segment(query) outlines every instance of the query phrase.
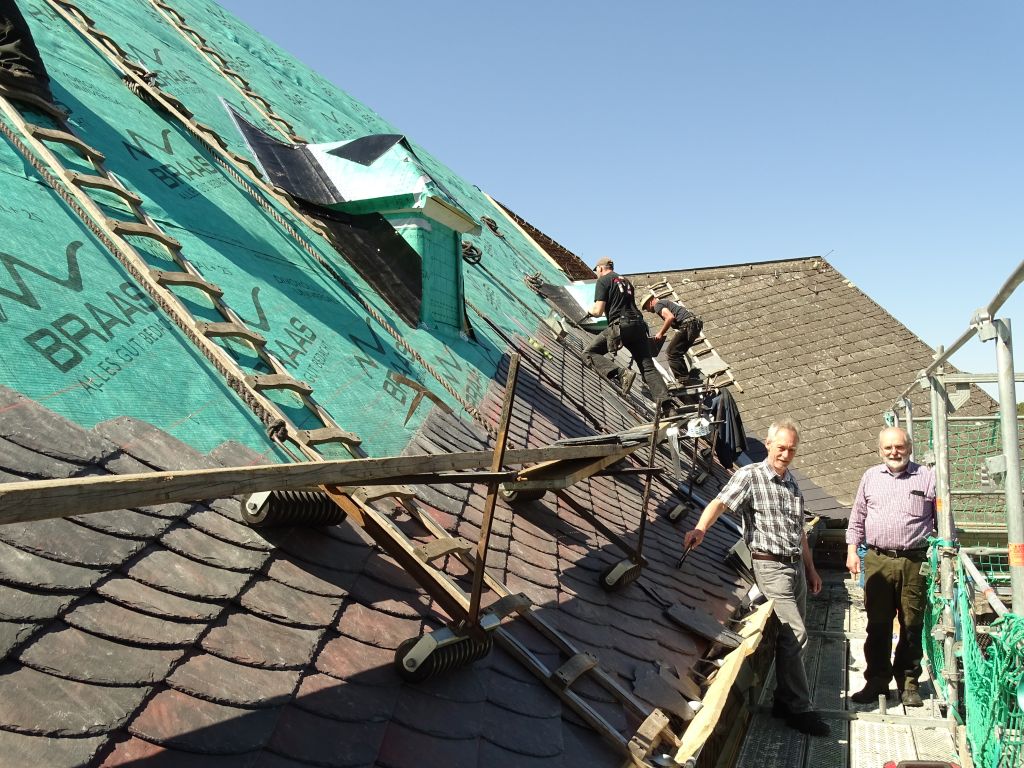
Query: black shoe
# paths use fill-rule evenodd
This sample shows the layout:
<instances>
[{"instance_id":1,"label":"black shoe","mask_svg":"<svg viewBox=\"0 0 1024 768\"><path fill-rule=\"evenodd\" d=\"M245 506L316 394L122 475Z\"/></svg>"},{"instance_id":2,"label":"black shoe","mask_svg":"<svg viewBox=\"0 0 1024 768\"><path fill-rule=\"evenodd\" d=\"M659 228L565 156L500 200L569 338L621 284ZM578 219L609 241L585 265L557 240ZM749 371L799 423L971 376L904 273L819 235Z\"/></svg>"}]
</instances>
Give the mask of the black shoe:
<instances>
[{"instance_id":1,"label":"black shoe","mask_svg":"<svg viewBox=\"0 0 1024 768\"><path fill-rule=\"evenodd\" d=\"M785 719L787 725L792 728L800 732L813 736L828 736L831 732L829 725L825 722L817 712L811 711L796 713L790 713Z\"/></svg>"},{"instance_id":2,"label":"black shoe","mask_svg":"<svg viewBox=\"0 0 1024 768\"><path fill-rule=\"evenodd\" d=\"M784 719L788 718L791 714L789 707L783 702L777 700L773 702L771 713L772 717Z\"/></svg>"},{"instance_id":3,"label":"black shoe","mask_svg":"<svg viewBox=\"0 0 1024 768\"><path fill-rule=\"evenodd\" d=\"M878 696L883 695L888 696L888 683L874 682L869 681L860 691L853 693L850 697L850 701L859 704L868 704L877 703Z\"/></svg>"},{"instance_id":4,"label":"black shoe","mask_svg":"<svg viewBox=\"0 0 1024 768\"><path fill-rule=\"evenodd\" d=\"M915 687L909 687L901 692L901 700L903 705L909 707L923 707L923 701L918 689Z\"/></svg>"}]
</instances>

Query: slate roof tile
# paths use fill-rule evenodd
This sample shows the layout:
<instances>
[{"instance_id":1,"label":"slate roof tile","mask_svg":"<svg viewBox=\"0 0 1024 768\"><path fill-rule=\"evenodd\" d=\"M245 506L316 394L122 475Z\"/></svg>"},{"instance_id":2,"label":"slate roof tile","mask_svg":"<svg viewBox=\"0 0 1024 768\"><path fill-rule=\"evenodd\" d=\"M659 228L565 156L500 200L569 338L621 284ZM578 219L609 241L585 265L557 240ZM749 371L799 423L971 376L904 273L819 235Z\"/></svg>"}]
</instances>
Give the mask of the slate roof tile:
<instances>
[{"instance_id":1,"label":"slate roof tile","mask_svg":"<svg viewBox=\"0 0 1024 768\"><path fill-rule=\"evenodd\" d=\"M500 674L505 678L519 681L527 686L537 680L533 673L520 664L509 654L493 651L473 666L480 669L487 669ZM521 641L522 628L514 625L506 625L506 629L524 645ZM559 666L560 658L552 656L543 660L551 669L555 669Z\"/></svg>"},{"instance_id":2,"label":"slate roof tile","mask_svg":"<svg viewBox=\"0 0 1024 768\"><path fill-rule=\"evenodd\" d=\"M642 638L627 632L617 625L612 625L609 631L611 636L608 643L621 652L638 660L649 660L657 658L661 655L662 649L655 640Z\"/></svg>"},{"instance_id":3,"label":"slate roof tile","mask_svg":"<svg viewBox=\"0 0 1024 768\"><path fill-rule=\"evenodd\" d=\"M234 598L251 578L249 573L224 570L200 563L163 548L154 547L143 554L127 568L127 575L148 585L185 597L193 597L208 600L225 600Z\"/></svg>"},{"instance_id":4,"label":"slate roof tile","mask_svg":"<svg viewBox=\"0 0 1024 768\"><path fill-rule=\"evenodd\" d=\"M557 555L545 553L538 549L524 544L514 538L508 543L509 549L509 554L515 558L532 566L538 568L552 572L556 572L558 568L558 560Z\"/></svg>"},{"instance_id":5,"label":"slate roof tile","mask_svg":"<svg viewBox=\"0 0 1024 768\"><path fill-rule=\"evenodd\" d=\"M209 508L201 507L191 513L187 519L188 524L207 534L223 541L250 549L261 550L270 550L274 547L254 529L226 517L222 514Z\"/></svg>"},{"instance_id":6,"label":"slate roof tile","mask_svg":"<svg viewBox=\"0 0 1024 768\"><path fill-rule=\"evenodd\" d=\"M479 756L481 766L486 764L490 768L560 768L570 762L575 765L578 759L576 755L566 750L559 754L546 757L531 756L516 752L483 739L480 743ZM579 763L583 765L594 765L590 763Z\"/></svg>"},{"instance_id":7,"label":"slate roof tile","mask_svg":"<svg viewBox=\"0 0 1024 768\"><path fill-rule=\"evenodd\" d=\"M31 623L0 621L0 659L4 659L37 631L40 625Z\"/></svg>"},{"instance_id":8,"label":"slate roof tile","mask_svg":"<svg viewBox=\"0 0 1024 768\"><path fill-rule=\"evenodd\" d=\"M75 599L75 595L55 593L44 593L21 588L16 588L0 585L0 619L8 621L38 621L50 619L58 615Z\"/></svg>"},{"instance_id":9,"label":"slate roof tile","mask_svg":"<svg viewBox=\"0 0 1024 768\"><path fill-rule=\"evenodd\" d=\"M213 702L191 696L173 689L163 689L151 698L143 709L130 723L129 732L145 740L199 754L243 754L262 747L268 740L280 715L280 709L246 709Z\"/></svg>"},{"instance_id":10,"label":"slate roof tile","mask_svg":"<svg viewBox=\"0 0 1024 768\"><path fill-rule=\"evenodd\" d=\"M537 606L542 606L556 602L557 598L557 590L551 587L544 587L521 578L516 573L508 573L503 581L512 593L523 593Z\"/></svg>"},{"instance_id":11,"label":"slate roof tile","mask_svg":"<svg viewBox=\"0 0 1024 768\"><path fill-rule=\"evenodd\" d=\"M267 540L291 556L297 562L309 563L324 568L351 573L361 573L364 565L370 557L371 553L370 549L364 545L345 542L332 537L323 535L323 531L305 528L270 529L266 534Z\"/></svg>"},{"instance_id":12,"label":"slate roof tile","mask_svg":"<svg viewBox=\"0 0 1024 768\"><path fill-rule=\"evenodd\" d=\"M196 653L188 658L174 670L167 681L170 686L182 692L204 699L237 706L255 708L275 707L287 703L298 685L300 670L272 670L239 664L208 653Z\"/></svg>"},{"instance_id":13,"label":"slate roof tile","mask_svg":"<svg viewBox=\"0 0 1024 768\"><path fill-rule=\"evenodd\" d=\"M99 598L87 598L77 603L64 617L67 623L79 629L117 641L122 640L153 648L176 648L192 644L206 627L202 624L174 621L147 615Z\"/></svg>"},{"instance_id":14,"label":"slate roof tile","mask_svg":"<svg viewBox=\"0 0 1024 768\"><path fill-rule=\"evenodd\" d=\"M257 452L248 446L234 440L229 440L220 444L208 454L212 460L225 467L234 467L264 465L272 463L269 457L272 453L270 449L262 453Z\"/></svg>"},{"instance_id":15,"label":"slate roof tile","mask_svg":"<svg viewBox=\"0 0 1024 768\"><path fill-rule=\"evenodd\" d=\"M393 720L413 730L447 739L470 739L481 735L483 719L482 710L488 709L488 704L476 702L446 702L442 707L437 698L422 692L415 686L405 686L397 700L393 713Z\"/></svg>"},{"instance_id":16,"label":"slate roof tile","mask_svg":"<svg viewBox=\"0 0 1024 768\"><path fill-rule=\"evenodd\" d=\"M336 628L339 632L363 643L394 651L404 640L421 635L422 620L391 615L363 605L357 602L347 602L337 620Z\"/></svg>"},{"instance_id":17,"label":"slate roof tile","mask_svg":"<svg viewBox=\"0 0 1024 768\"><path fill-rule=\"evenodd\" d=\"M15 443L0 437L0 468L18 476L29 479L70 478L85 473L85 468L80 464L59 460L38 452L27 449Z\"/></svg>"},{"instance_id":18,"label":"slate roof tile","mask_svg":"<svg viewBox=\"0 0 1024 768\"><path fill-rule=\"evenodd\" d=\"M98 585L96 592L112 602L143 613L191 622L207 621L216 617L224 608L224 603L198 601L180 597L124 576L116 575Z\"/></svg>"},{"instance_id":19,"label":"slate roof tile","mask_svg":"<svg viewBox=\"0 0 1024 768\"><path fill-rule=\"evenodd\" d=\"M397 700L402 690L396 686L365 685L358 681L348 680L344 684L336 678L322 674L312 674L304 677L294 702L295 706L326 718L348 722L386 722L390 720Z\"/></svg>"},{"instance_id":20,"label":"slate roof tile","mask_svg":"<svg viewBox=\"0 0 1024 768\"><path fill-rule=\"evenodd\" d=\"M378 760L378 764L385 768L450 768L454 766L479 765L479 739L468 739L456 740L433 737L408 728L394 722L389 724L384 732Z\"/></svg>"},{"instance_id":21,"label":"slate roof tile","mask_svg":"<svg viewBox=\"0 0 1024 768\"><path fill-rule=\"evenodd\" d=\"M164 533L160 540L167 548L179 554L217 568L238 571L254 572L260 570L268 556L266 552L260 552L232 545L222 540L206 534L196 528L184 524L174 526Z\"/></svg>"},{"instance_id":22,"label":"slate roof tile","mask_svg":"<svg viewBox=\"0 0 1024 768\"><path fill-rule=\"evenodd\" d=\"M535 757L553 757L561 754L563 749L562 734L562 720L557 717L547 718L522 715L510 710L488 705L483 712L483 739L514 753Z\"/></svg>"},{"instance_id":23,"label":"slate roof tile","mask_svg":"<svg viewBox=\"0 0 1024 768\"><path fill-rule=\"evenodd\" d=\"M103 571L66 564L32 554L0 541L0 583L16 586L24 586L48 592L79 592L87 590L103 576Z\"/></svg>"},{"instance_id":24,"label":"slate roof tile","mask_svg":"<svg viewBox=\"0 0 1024 768\"><path fill-rule=\"evenodd\" d=\"M321 596L298 590L267 578L254 582L241 594L239 601L242 606L254 613L277 622L304 627L325 627L333 623L341 605L341 599Z\"/></svg>"},{"instance_id":25,"label":"slate roof tile","mask_svg":"<svg viewBox=\"0 0 1024 768\"><path fill-rule=\"evenodd\" d=\"M322 646L315 660L315 666L317 670L340 680L354 680L366 685L393 685L399 678L393 668L394 652L389 650L364 643L344 635L333 636Z\"/></svg>"},{"instance_id":26,"label":"slate roof tile","mask_svg":"<svg viewBox=\"0 0 1024 768\"><path fill-rule=\"evenodd\" d=\"M8 662L0 670L0 725L3 729L38 735L87 737L108 733L123 725L150 690L144 687L106 686L74 681L40 672L25 666L15 667Z\"/></svg>"},{"instance_id":27,"label":"slate roof tile","mask_svg":"<svg viewBox=\"0 0 1024 768\"><path fill-rule=\"evenodd\" d=\"M497 669L492 669L488 679L487 700L497 707L523 715L539 718L551 718L560 716L562 708L561 700L544 687L507 676Z\"/></svg>"},{"instance_id":28,"label":"slate roof tile","mask_svg":"<svg viewBox=\"0 0 1024 768\"><path fill-rule=\"evenodd\" d=\"M554 614L557 618L557 626L564 633L575 640L588 649L597 649L609 645L612 638L609 627L605 623L597 624L586 621L581 621L566 613L559 612Z\"/></svg>"},{"instance_id":29,"label":"slate roof tile","mask_svg":"<svg viewBox=\"0 0 1024 768\"><path fill-rule=\"evenodd\" d=\"M108 568L118 565L143 547L144 542L112 536L80 526L71 521L58 518L24 523L11 523L0 526L0 540L26 551L68 564L97 568Z\"/></svg>"},{"instance_id":30,"label":"slate roof tile","mask_svg":"<svg viewBox=\"0 0 1024 768\"><path fill-rule=\"evenodd\" d=\"M81 738L63 738L25 734L7 730L0 730L0 752L5 763L11 766L38 766L48 768L78 768L89 763L107 740L105 736Z\"/></svg>"},{"instance_id":31,"label":"slate roof tile","mask_svg":"<svg viewBox=\"0 0 1024 768\"><path fill-rule=\"evenodd\" d=\"M550 561L551 569L539 567L511 554L508 559L508 569L511 575L532 585L554 591L558 586L557 576L553 569L558 565L554 560ZM552 599L554 594L544 600Z\"/></svg>"},{"instance_id":32,"label":"slate roof tile","mask_svg":"<svg viewBox=\"0 0 1024 768\"><path fill-rule=\"evenodd\" d=\"M288 557L275 553L265 570L269 578L297 589L314 594L330 597L344 597L358 578L356 574L330 570L307 564L299 564Z\"/></svg>"},{"instance_id":33,"label":"slate roof tile","mask_svg":"<svg viewBox=\"0 0 1024 768\"><path fill-rule=\"evenodd\" d=\"M147 423L129 416L120 416L98 424L93 428L96 434L116 444L122 451L153 468L182 470L209 468L212 463L207 457L195 449Z\"/></svg>"},{"instance_id":34,"label":"slate roof tile","mask_svg":"<svg viewBox=\"0 0 1024 768\"><path fill-rule=\"evenodd\" d=\"M250 665L273 669L301 668L312 659L314 650L323 632L285 626L245 612L231 611L202 639L201 647L223 658Z\"/></svg>"},{"instance_id":35,"label":"slate roof tile","mask_svg":"<svg viewBox=\"0 0 1024 768\"><path fill-rule=\"evenodd\" d=\"M39 636L20 655L20 661L39 671L77 681L110 685L141 686L161 682L183 653L179 650L167 651L114 642L58 622Z\"/></svg>"},{"instance_id":36,"label":"slate roof tile","mask_svg":"<svg viewBox=\"0 0 1024 768\"><path fill-rule=\"evenodd\" d=\"M590 768L603 768L618 765L622 757L616 751L608 749L591 738L589 729L578 726L567 720L563 728L563 741L565 745L565 753L573 756L575 761Z\"/></svg>"},{"instance_id":37,"label":"slate roof tile","mask_svg":"<svg viewBox=\"0 0 1024 768\"><path fill-rule=\"evenodd\" d=\"M371 765L376 759L389 728L387 724L366 722L348 723L315 715L292 706L285 708L278 722L269 746L273 751L319 765L343 768ZM424 759L426 755L418 754L417 761Z\"/></svg>"},{"instance_id":38,"label":"slate roof tile","mask_svg":"<svg viewBox=\"0 0 1024 768\"><path fill-rule=\"evenodd\" d=\"M105 757L99 768L138 768L143 765L149 768L258 768L266 768L267 764L262 759L263 753L249 753L241 755L207 755L180 751L174 748L164 747L130 735L127 739L119 740Z\"/></svg>"},{"instance_id":39,"label":"slate roof tile","mask_svg":"<svg viewBox=\"0 0 1024 768\"><path fill-rule=\"evenodd\" d=\"M363 579L371 579L407 594L411 597L418 595L421 591L419 585L412 576L399 566L389 557L385 555L378 555L367 559L363 571Z\"/></svg>"},{"instance_id":40,"label":"slate roof tile","mask_svg":"<svg viewBox=\"0 0 1024 768\"><path fill-rule=\"evenodd\" d=\"M398 592L389 589L387 584L377 579L360 577L356 581L352 588L351 596L363 604L371 605L381 612L389 615L420 620L424 616L429 614L431 603L431 599L422 593L414 595L404 592Z\"/></svg>"},{"instance_id":41,"label":"slate roof tile","mask_svg":"<svg viewBox=\"0 0 1024 768\"><path fill-rule=\"evenodd\" d=\"M146 514L133 510L114 510L67 518L81 526L117 536L147 541L162 533L173 524L173 520L158 516Z\"/></svg>"},{"instance_id":42,"label":"slate roof tile","mask_svg":"<svg viewBox=\"0 0 1024 768\"><path fill-rule=\"evenodd\" d=\"M0 410L4 417L0 420L0 436L29 450L62 460L83 464L95 465L102 464L106 458L117 452L116 445L93 434L15 391L0 384Z\"/></svg>"}]
</instances>

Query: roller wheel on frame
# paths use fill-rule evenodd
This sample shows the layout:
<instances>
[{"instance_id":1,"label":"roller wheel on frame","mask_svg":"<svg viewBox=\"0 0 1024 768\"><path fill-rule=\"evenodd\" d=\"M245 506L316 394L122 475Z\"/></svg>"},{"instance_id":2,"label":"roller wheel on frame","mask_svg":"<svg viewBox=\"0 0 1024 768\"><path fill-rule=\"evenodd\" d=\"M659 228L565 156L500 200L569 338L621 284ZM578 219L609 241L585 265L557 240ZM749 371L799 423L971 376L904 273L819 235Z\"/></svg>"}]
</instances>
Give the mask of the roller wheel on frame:
<instances>
[{"instance_id":1,"label":"roller wheel on frame","mask_svg":"<svg viewBox=\"0 0 1024 768\"><path fill-rule=\"evenodd\" d=\"M499 489L499 494L504 501L509 504L516 504L525 503L541 499L545 494L546 490L529 490L507 489L502 485Z\"/></svg>"},{"instance_id":2,"label":"roller wheel on frame","mask_svg":"<svg viewBox=\"0 0 1024 768\"><path fill-rule=\"evenodd\" d=\"M618 563L602 571L599 581L601 588L608 592L615 592L627 586L636 580L642 574L642 566L638 564L634 564L616 574L616 572L620 567L621 563Z\"/></svg>"},{"instance_id":3,"label":"roller wheel on frame","mask_svg":"<svg viewBox=\"0 0 1024 768\"><path fill-rule=\"evenodd\" d=\"M493 641L489 633L481 640L465 637L437 648L415 669L409 669L405 663L405 658L421 639L417 637L404 640L396 650L394 664L399 675L407 682L421 682L452 670L466 666L488 655L493 645Z\"/></svg>"},{"instance_id":4,"label":"roller wheel on frame","mask_svg":"<svg viewBox=\"0 0 1024 768\"><path fill-rule=\"evenodd\" d=\"M241 501L241 517L246 524L254 528L264 528L290 526L326 526L338 524L344 520L345 512L324 493L305 491L274 491L252 494Z\"/></svg>"}]
</instances>

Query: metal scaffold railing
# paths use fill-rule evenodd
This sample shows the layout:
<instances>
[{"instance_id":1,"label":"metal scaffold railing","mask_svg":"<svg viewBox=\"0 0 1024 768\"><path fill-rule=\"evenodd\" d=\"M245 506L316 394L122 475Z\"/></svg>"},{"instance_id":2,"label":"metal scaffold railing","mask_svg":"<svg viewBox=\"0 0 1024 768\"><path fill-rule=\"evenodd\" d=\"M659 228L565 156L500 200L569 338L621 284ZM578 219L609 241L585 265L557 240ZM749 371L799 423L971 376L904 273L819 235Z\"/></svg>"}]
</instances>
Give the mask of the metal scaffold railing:
<instances>
[{"instance_id":1,"label":"metal scaffold railing","mask_svg":"<svg viewBox=\"0 0 1024 768\"><path fill-rule=\"evenodd\" d=\"M932 362L897 399L888 420L907 427L918 459L935 465L938 535L932 540L929 609L924 629L926 653L938 687L944 692L952 716L959 722L974 764L988 768L1019 766L1024 758L1024 615L1024 515L1021 492L1020 441L1010 319L995 317L1006 301L1024 279L1023 261L987 306L976 311L966 331L948 348L939 348ZM995 341L996 374L947 373L945 366L950 357L975 336L983 342ZM997 384L999 412L988 416L955 416L955 398L949 388L982 383ZM930 391L930 415L926 418L916 418L908 395L918 387ZM965 538L996 546L966 547Z\"/></svg>"}]
</instances>

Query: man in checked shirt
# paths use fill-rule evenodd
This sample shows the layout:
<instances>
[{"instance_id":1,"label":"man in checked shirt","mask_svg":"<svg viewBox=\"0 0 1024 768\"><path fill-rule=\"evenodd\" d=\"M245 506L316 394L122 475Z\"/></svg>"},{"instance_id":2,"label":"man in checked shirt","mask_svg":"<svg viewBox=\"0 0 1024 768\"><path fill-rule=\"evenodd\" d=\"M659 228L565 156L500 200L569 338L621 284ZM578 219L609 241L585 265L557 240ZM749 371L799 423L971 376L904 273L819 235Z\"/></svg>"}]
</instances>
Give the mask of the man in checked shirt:
<instances>
[{"instance_id":1,"label":"man in checked shirt","mask_svg":"<svg viewBox=\"0 0 1024 768\"><path fill-rule=\"evenodd\" d=\"M861 565L856 549L863 542L869 547L864 562L864 591L867 620L865 687L849 697L856 703L870 703L888 693L889 681L894 678L904 706L919 707L923 704L918 687L923 652L922 629L926 599L926 580L921 570L927 558L927 538L936 527L934 474L931 469L909 461L910 447L907 432L897 427L882 429L879 438L879 454L884 463L867 470L860 483L846 534L848 549L847 566L852 575L859 574ZM900 632L894 656L891 642L894 617L898 617Z\"/></svg>"},{"instance_id":2,"label":"man in checked shirt","mask_svg":"<svg viewBox=\"0 0 1024 768\"><path fill-rule=\"evenodd\" d=\"M768 455L763 462L747 465L736 471L714 500L707 505L694 529L684 535L684 548L688 550L701 544L708 529L727 508L739 515L743 523L744 540L751 551L754 572L760 591L774 601L774 611L781 625L776 645L776 685L772 714L785 720L790 727L809 735L828 736L830 727L811 707L810 693L802 656L807 639L804 619L807 591L817 594L821 589L821 580L814 566L804 530L803 497L788 467L795 456L799 440L798 426L790 419L780 419L769 426L766 443Z\"/></svg>"}]
</instances>

